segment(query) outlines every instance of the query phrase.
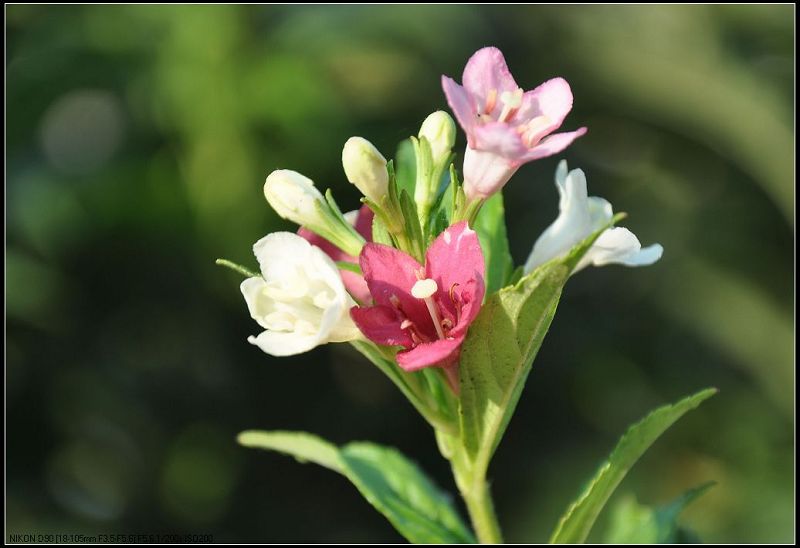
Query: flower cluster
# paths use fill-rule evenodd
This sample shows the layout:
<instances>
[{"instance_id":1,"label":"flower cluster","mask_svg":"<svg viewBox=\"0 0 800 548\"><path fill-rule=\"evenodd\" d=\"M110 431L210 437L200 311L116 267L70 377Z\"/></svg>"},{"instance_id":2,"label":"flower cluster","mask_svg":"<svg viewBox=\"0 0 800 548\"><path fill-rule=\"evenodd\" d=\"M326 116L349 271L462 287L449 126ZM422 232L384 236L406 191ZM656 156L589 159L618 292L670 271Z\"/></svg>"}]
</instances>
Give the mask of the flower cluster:
<instances>
[{"instance_id":1,"label":"flower cluster","mask_svg":"<svg viewBox=\"0 0 800 548\"><path fill-rule=\"evenodd\" d=\"M561 152L587 129L556 133L573 106L571 87L563 78L554 78L527 92L516 84L499 49L487 47L475 53L464 68L461 85L442 75L442 86L448 102L467 138L463 158L463 184L459 184L452 163L457 126L442 110L429 116L412 142L416 160L414 188L400 188L393 166L372 143L361 137L351 137L343 147L342 162L346 178L364 195L360 209L343 214L329 191L323 195L311 180L295 171L276 170L267 177L264 187L265 198L280 216L301 225L297 233L280 232L267 235L253 246L261 273L242 281L241 290L251 315L265 331L248 340L268 354L282 356L304 352L324 343L347 341L372 345L407 373L430 367L441 368L452 391L457 392L460 349L487 295L485 257L492 251L484 248L473 226L484 202L499 192L522 164ZM586 178L580 169L569 171L563 160L554 175L560 197L558 218L537 238L522 270L524 275L565 254L596 231L602 231L574 269L616 263L634 266L651 264L660 258L663 249L658 244L643 248L629 229L613 227L612 205L601 198L588 196Z\"/></svg>"}]
</instances>

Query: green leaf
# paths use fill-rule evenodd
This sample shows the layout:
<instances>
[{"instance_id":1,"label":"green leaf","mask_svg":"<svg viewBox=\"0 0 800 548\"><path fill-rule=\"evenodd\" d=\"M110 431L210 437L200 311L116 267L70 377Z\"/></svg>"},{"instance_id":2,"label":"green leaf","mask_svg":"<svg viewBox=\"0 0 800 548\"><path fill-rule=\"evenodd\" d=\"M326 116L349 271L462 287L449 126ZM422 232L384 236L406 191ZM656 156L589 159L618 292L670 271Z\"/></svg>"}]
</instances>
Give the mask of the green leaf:
<instances>
[{"instance_id":1,"label":"green leaf","mask_svg":"<svg viewBox=\"0 0 800 548\"><path fill-rule=\"evenodd\" d=\"M413 143L410 138L402 141L398 146L395 158L395 167L396 181L398 192L405 190L412 196L414 195L416 176L416 157Z\"/></svg>"},{"instance_id":2,"label":"green leaf","mask_svg":"<svg viewBox=\"0 0 800 548\"><path fill-rule=\"evenodd\" d=\"M678 524L678 517L687 505L709 490L715 483L710 482L688 491L667 505L655 509L648 506L641 505L631 496L621 499L616 505L612 513L610 526L605 539L606 544L668 544L681 543L685 540L696 538L694 534Z\"/></svg>"},{"instance_id":3,"label":"green leaf","mask_svg":"<svg viewBox=\"0 0 800 548\"><path fill-rule=\"evenodd\" d=\"M391 522L404 537L414 543L474 543L474 539L454 509L451 497L443 492L413 463L406 458L398 450L364 442L346 444L339 453L346 466L346 474L368 501Z\"/></svg>"},{"instance_id":4,"label":"green leaf","mask_svg":"<svg viewBox=\"0 0 800 548\"><path fill-rule=\"evenodd\" d=\"M574 248L565 256L542 265L516 283L490 295L471 327L462 347L460 363L460 418L461 442L472 468L485 471L514 411L535 357L552 320L562 289L574 267L606 227L602 227Z\"/></svg>"},{"instance_id":5,"label":"green leaf","mask_svg":"<svg viewBox=\"0 0 800 548\"><path fill-rule=\"evenodd\" d=\"M405 190L401 190L399 197L399 201L402 213L405 223L405 234L414 250L405 250L413 255L419 262L424 264L425 259L424 254L425 243L421 227L417 213L416 205L410 194Z\"/></svg>"},{"instance_id":6,"label":"green leaf","mask_svg":"<svg viewBox=\"0 0 800 548\"><path fill-rule=\"evenodd\" d=\"M585 541L597 517L611 495L630 469L657 438L682 416L716 393L717 389L709 388L685 398L674 404L661 407L652 412L639 422L630 427L620 440L608 459L602 465L581 494L570 506L562 517L550 540L551 543L581 543Z\"/></svg>"},{"instance_id":7,"label":"green leaf","mask_svg":"<svg viewBox=\"0 0 800 548\"><path fill-rule=\"evenodd\" d=\"M502 287L513 270L513 262L510 252L506 231L503 198L501 193L497 193L484 203L474 223L473 228L478 234L485 260L486 272L486 286L487 294L493 293Z\"/></svg>"},{"instance_id":8,"label":"green leaf","mask_svg":"<svg viewBox=\"0 0 800 548\"><path fill-rule=\"evenodd\" d=\"M312 434L303 432L283 431L243 431L237 437L237 441L240 445L251 448L256 448L275 451L295 457L299 462L312 462L340 473L344 473L340 461L338 447Z\"/></svg>"},{"instance_id":9,"label":"green leaf","mask_svg":"<svg viewBox=\"0 0 800 548\"><path fill-rule=\"evenodd\" d=\"M450 225L450 220L453 215L454 209L455 195L457 187L457 182L453 177L454 172L452 169L447 175L443 189L440 193L432 209L431 221L428 233L428 242L434 239Z\"/></svg>"},{"instance_id":10,"label":"green leaf","mask_svg":"<svg viewBox=\"0 0 800 548\"><path fill-rule=\"evenodd\" d=\"M550 262L537 269L514 286L505 288L490 296L471 326L461 351L460 372L460 419L463 445L470 459L485 469L509 421L520 395L534 358L552 320L563 287L571 270L561 262Z\"/></svg>"},{"instance_id":11,"label":"green leaf","mask_svg":"<svg viewBox=\"0 0 800 548\"><path fill-rule=\"evenodd\" d=\"M378 215L373 216L372 235L372 242L393 246L394 244L384 222L380 219Z\"/></svg>"},{"instance_id":12,"label":"green leaf","mask_svg":"<svg viewBox=\"0 0 800 548\"><path fill-rule=\"evenodd\" d=\"M307 461L314 462L344 475L355 485L368 502L384 515L403 536L412 543L475 543L474 538L457 513L449 496L438 488L416 465L394 449L366 442L350 443L340 448L314 435L302 432L280 432L248 431L240 434L237 441L244 446L276 451L293 456L303 462Z\"/></svg>"}]
</instances>

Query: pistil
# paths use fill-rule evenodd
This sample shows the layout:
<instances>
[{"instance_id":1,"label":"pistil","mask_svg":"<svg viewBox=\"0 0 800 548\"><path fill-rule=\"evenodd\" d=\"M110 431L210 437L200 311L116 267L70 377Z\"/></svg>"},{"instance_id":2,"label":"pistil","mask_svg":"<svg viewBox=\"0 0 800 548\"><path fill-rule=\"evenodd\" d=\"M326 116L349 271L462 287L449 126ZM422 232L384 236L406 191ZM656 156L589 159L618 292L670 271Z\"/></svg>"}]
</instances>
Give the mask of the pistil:
<instances>
[{"instance_id":1,"label":"pistil","mask_svg":"<svg viewBox=\"0 0 800 548\"><path fill-rule=\"evenodd\" d=\"M437 307L432 297L438 291L438 286L435 280L427 278L418 280L411 289L412 296L418 299L424 300L436 330L439 339L445 339L446 337L442 327Z\"/></svg>"}]
</instances>

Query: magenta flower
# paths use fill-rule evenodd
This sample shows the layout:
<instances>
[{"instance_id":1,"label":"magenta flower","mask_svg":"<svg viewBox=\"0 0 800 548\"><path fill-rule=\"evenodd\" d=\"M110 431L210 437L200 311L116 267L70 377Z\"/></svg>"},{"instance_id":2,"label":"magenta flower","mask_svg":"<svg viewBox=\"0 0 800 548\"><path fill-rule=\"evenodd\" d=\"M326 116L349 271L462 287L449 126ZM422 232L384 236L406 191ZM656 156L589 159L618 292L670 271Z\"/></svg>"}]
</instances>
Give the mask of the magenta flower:
<instances>
[{"instance_id":1,"label":"magenta flower","mask_svg":"<svg viewBox=\"0 0 800 548\"><path fill-rule=\"evenodd\" d=\"M518 87L508 68L501 51L493 46L478 50L469 60L462 75L463 87L450 78L442 75L442 85L450 107L467 135L468 144L464 160L464 189L469 199L484 199L501 189L520 166L528 162L559 153L588 130L584 127L572 132L550 134L559 128L572 107L573 99L569 84L561 77L548 80L533 90L525 92Z\"/></svg>"},{"instance_id":2,"label":"magenta flower","mask_svg":"<svg viewBox=\"0 0 800 548\"><path fill-rule=\"evenodd\" d=\"M430 366L444 367L452 386L457 387L456 372L460 348L470 324L479 312L484 294L484 260L477 234L463 221L447 228L428 248L424 267L406 253L384 245L367 243L360 254L360 265L376 305L350 308L351 317L365 336L377 344L406 347L396 357L399 365L407 372Z\"/></svg>"},{"instance_id":3,"label":"magenta flower","mask_svg":"<svg viewBox=\"0 0 800 548\"><path fill-rule=\"evenodd\" d=\"M298 231L298 235L321 249L334 261L342 261L357 264L357 258L346 253L338 247L305 227L301 227ZM370 303L371 297L368 286L363 276L349 270L340 269L340 274L345 287L352 297L359 303ZM372 226L374 213L364 204L359 210L346 213L345 217L355 228L358 233L368 242L372 240Z\"/></svg>"}]
</instances>

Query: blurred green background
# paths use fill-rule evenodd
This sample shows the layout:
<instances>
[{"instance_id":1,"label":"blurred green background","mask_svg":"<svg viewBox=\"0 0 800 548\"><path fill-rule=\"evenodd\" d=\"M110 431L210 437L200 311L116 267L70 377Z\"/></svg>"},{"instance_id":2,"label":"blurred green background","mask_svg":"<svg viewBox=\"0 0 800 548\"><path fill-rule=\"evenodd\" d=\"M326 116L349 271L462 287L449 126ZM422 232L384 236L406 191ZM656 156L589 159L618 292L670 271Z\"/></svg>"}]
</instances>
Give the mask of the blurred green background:
<instances>
[{"instance_id":1,"label":"blurred green background","mask_svg":"<svg viewBox=\"0 0 800 548\"><path fill-rule=\"evenodd\" d=\"M32 6L7 6L7 251L7 533L211 533L216 541L269 542L401 541L399 537L346 480L323 469L235 446L235 433L247 428L308 430L340 443L363 438L399 447L455 493L446 463L438 456L431 432L386 379L346 345L329 346L289 359L273 359L245 341L260 328L248 317L235 274L212 264L217 256L252 265L251 245L267 232L288 227L263 200L262 182L273 168L294 168L334 191L342 208L355 209L358 197L340 170L341 145L353 134L369 138L388 156L435 109L446 108L438 77L459 76L469 55L484 44L501 47L518 82L526 89L559 74L572 84L576 106L563 127L589 126L589 134L561 155L525 166L506 189L508 228L517 264L558 211L552 173L560 156L588 173L590 193L609 198L644 244L660 241L666 249L663 261L648 269L603 268L584 271L571 280L512 423L490 471L500 517L509 541L545 541L558 516L629 424L656 406L712 384L721 393L672 429L637 465L618 491L647 504L659 504L708 479L719 484L684 513L684 521L707 542L789 542L793 539L794 285L793 6L550 7Z\"/></svg>"}]
</instances>

